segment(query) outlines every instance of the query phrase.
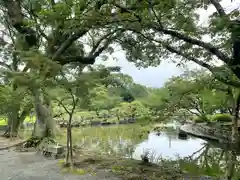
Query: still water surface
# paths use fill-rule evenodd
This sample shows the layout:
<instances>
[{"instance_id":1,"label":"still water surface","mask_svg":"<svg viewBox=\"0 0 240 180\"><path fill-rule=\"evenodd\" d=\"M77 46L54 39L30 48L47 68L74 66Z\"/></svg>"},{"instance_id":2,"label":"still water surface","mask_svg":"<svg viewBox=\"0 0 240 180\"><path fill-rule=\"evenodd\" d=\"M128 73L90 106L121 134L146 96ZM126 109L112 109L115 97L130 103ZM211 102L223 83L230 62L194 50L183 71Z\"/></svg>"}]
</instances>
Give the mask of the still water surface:
<instances>
[{"instance_id":1,"label":"still water surface","mask_svg":"<svg viewBox=\"0 0 240 180\"><path fill-rule=\"evenodd\" d=\"M141 159L141 157L139 157L147 151L151 153L149 154L154 154L155 157L161 157L165 159L169 159L174 160L181 158L188 157L192 155L195 152L202 148L206 143L207 142L203 140L198 138L191 137L189 136L186 140L182 139L179 139L177 133L175 132L162 132L159 136L155 133L153 132L148 135L148 139L137 145L135 150L133 154L133 158L136 159Z\"/></svg>"}]
</instances>

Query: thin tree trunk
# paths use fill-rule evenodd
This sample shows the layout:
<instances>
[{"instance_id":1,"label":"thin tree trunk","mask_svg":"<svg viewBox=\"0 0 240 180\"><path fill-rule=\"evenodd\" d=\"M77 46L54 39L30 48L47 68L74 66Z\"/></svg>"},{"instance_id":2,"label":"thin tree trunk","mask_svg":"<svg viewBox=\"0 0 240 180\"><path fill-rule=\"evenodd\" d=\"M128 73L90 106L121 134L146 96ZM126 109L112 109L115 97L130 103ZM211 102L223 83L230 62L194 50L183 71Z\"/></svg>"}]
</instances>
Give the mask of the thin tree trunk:
<instances>
[{"instance_id":1,"label":"thin tree trunk","mask_svg":"<svg viewBox=\"0 0 240 180\"><path fill-rule=\"evenodd\" d=\"M73 167L73 156L72 141L72 134L71 130L72 130L71 126L72 122L72 114L69 114L69 118L67 130L67 146L66 161L66 165L71 165L69 166Z\"/></svg>"},{"instance_id":2,"label":"thin tree trunk","mask_svg":"<svg viewBox=\"0 0 240 180\"><path fill-rule=\"evenodd\" d=\"M238 128L239 113L240 105L240 93L238 93L237 96L236 101L234 101L233 107L233 111L234 115L233 113L232 126L232 143L237 143L238 141L238 135L239 137Z\"/></svg>"},{"instance_id":3,"label":"thin tree trunk","mask_svg":"<svg viewBox=\"0 0 240 180\"><path fill-rule=\"evenodd\" d=\"M97 117L101 116L99 115L99 111L97 109L95 112Z\"/></svg>"},{"instance_id":4,"label":"thin tree trunk","mask_svg":"<svg viewBox=\"0 0 240 180\"><path fill-rule=\"evenodd\" d=\"M73 159L73 150L72 137L72 128L70 127L69 137L69 141L70 155L70 166L73 167L74 166Z\"/></svg>"},{"instance_id":5,"label":"thin tree trunk","mask_svg":"<svg viewBox=\"0 0 240 180\"><path fill-rule=\"evenodd\" d=\"M70 132L69 128L70 128L68 123L67 132L67 149L65 163L68 167L69 163L69 156L70 152L69 154L70 150L69 152L70 148L70 142L69 138L70 136L69 132Z\"/></svg>"},{"instance_id":6,"label":"thin tree trunk","mask_svg":"<svg viewBox=\"0 0 240 180\"><path fill-rule=\"evenodd\" d=\"M72 121L73 111L70 115L69 113L69 144L70 158L70 166L73 167L73 152L72 137L72 126L71 128Z\"/></svg>"}]
</instances>

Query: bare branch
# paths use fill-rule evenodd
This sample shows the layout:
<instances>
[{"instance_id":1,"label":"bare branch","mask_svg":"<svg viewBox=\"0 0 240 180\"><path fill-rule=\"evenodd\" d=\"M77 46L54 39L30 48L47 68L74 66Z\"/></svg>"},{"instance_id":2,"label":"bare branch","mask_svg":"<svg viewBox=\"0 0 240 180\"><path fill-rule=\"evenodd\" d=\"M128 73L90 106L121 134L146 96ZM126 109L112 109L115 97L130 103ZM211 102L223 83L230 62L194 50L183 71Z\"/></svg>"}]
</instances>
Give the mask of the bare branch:
<instances>
[{"instance_id":1,"label":"bare branch","mask_svg":"<svg viewBox=\"0 0 240 180\"><path fill-rule=\"evenodd\" d=\"M78 62L84 64L94 64L94 63L96 59L108 46L112 41L115 38L122 32L126 30L123 29L118 29L111 32L102 37L94 46L88 56L84 57L85 56L69 56L65 57L64 62L62 62L62 64L66 64L72 62ZM104 44L100 47L99 48L100 44L105 40ZM114 33L117 33L115 36Z\"/></svg>"},{"instance_id":2,"label":"bare branch","mask_svg":"<svg viewBox=\"0 0 240 180\"><path fill-rule=\"evenodd\" d=\"M120 30L118 29L115 30L103 36L94 44L92 49L90 53L90 55L91 57L102 42L103 41L108 38L108 37L112 35L118 31Z\"/></svg>"},{"instance_id":3,"label":"bare branch","mask_svg":"<svg viewBox=\"0 0 240 180\"><path fill-rule=\"evenodd\" d=\"M139 34L146 39L150 41L154 41L160 44L161 45L169 51L178 55L186 59L196 63L201 66L208 69L211 73L212 72L216 79L220 81L225 83L226 84L236 87L240 87L240 82L231 80L232 79L224 79L223 77L216 75L215 76L215 71L214 67L204 62L197 59L192 56L182 52L182 51L176 49L176 48L169 45L161 41L153 39L153 38L148 37L140 32L133 31Z\"/></svg>"},{"instance_id":4,"label":"bare branch","mask_svg":"<svg viewBox=\"0 0 240 180\"><path fill-rule=\"evenodd\" d=\"M226 13L225 13L224 9L218 1L219 0L210 0L210 1L214 6L218 12L221 17L227 17Z\"/></svg>"},{"instance_id":5,"label":"bare branch","mask_svg":"<svg viewBox=\"0 0 240 180\"><path fill-rule=\"evenodd\" d=\"M221 60L227 64L230 62L231 62L231 58L227 56L227 55L222 52L217 48L211 44L191 37L183 34L179 32L171 30L160 28L162 27L156 26L152 28L158 31L170 35L186 42L195 45L197 45L205 49L211 53L215 55Z\"/></svg>"},{"instance_id":6,"label":"bare branch","mask_svg":"<svg viewBox=\"0 0 240 180\"><path fill-rule=\"evenodd\" d=\"M72 45L72 43L82 36L87 33L88 30L86 29L81 29L81 31L80 31L69 36L69 37L61 46L56 52L53 56L52 59L52 60L56 61L61 55L63 53Z\"/></svg>"},{"instance_id":7,"label":"bare branch","mask_svg":"<svg viewBox=\"0 0 240 180\"><path fill-rule=\"evenodd\" d=\"M156 11L154 10L154 6L151 0L147 2L149 3L149 4L153 13L155 18L156 18L158 23L159 23L159 26L163 27L162 23L160 19L157 15Z\"/></svg>"},{"instance_id":8,"label":"bare branch","mask_svg":"<svg viewBox=\"0 0 240 180\"><path fill-rule=\"evenodd\" d=\"M24 20L24 16L21 10L21 0L3 0L3 3L5 7L7 10L8 16L11 21L12 26L20 33L25 36L25 39L28 44L30 47L35 46L38 44L38 40L36 34L36 32L31 28L25 24Z\"/></svg>"},{"instance_id":9,"label":"bare branch","mask_svg":"<svg viewBox=\"0 0 240 180\"><path fill-rule=\"evenodd\" d=\"M71 113L62 101L56 98L53 100L55 100L63 107L65 111L69 114Z\"/></svg>"}]
</instances>

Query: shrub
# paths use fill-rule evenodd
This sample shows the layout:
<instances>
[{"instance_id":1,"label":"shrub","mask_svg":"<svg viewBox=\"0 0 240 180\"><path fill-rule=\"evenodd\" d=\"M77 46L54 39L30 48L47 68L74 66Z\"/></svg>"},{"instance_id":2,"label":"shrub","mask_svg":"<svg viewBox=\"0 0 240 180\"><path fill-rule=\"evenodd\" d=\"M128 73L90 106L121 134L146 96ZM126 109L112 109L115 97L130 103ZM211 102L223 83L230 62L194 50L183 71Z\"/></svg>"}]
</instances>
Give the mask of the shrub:
<instances>
[{"instance_id":1,"label":"shrub","mask_svg":"<svg viewBox=\"0 0 240 180\"><path fill-rule=\"evenodd\" d=\"M198 116L194 116L196 117L193 117L193 121L196 123L200 123L207 122L207 120L202 117Z\"/></svg>"},{"instance_id":2,"label":"shrub","mask_svg":"<svg viewBox=\"0 0 240 180\"><path fill-rule=\"evenodd\" d=\"M232 115L228 114L214 114L216 115L212 115L211 118L212 121L223 122L227 122L232 121Z\"/></svg>"}]
</instances>

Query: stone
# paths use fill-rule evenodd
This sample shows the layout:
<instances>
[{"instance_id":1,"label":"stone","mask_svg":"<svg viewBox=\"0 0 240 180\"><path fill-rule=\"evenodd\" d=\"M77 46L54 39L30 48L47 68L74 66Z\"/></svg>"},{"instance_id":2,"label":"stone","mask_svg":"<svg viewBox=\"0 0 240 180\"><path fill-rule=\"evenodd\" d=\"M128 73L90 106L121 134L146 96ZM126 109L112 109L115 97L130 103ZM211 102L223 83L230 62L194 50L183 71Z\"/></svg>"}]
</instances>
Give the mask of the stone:
<instances>
[{"instance_id":1,"label":"stone","mask_svg":"<svg viewBox=\"0 0 240 180\"><path fill-rule=\"evenodd\" d=\"M48 145L45 151L49 152L50 153L57 154L55 155L59 154L62 154L64 151L64 147L63 146L55 145Z\"/></svg>"}]
</instances>

